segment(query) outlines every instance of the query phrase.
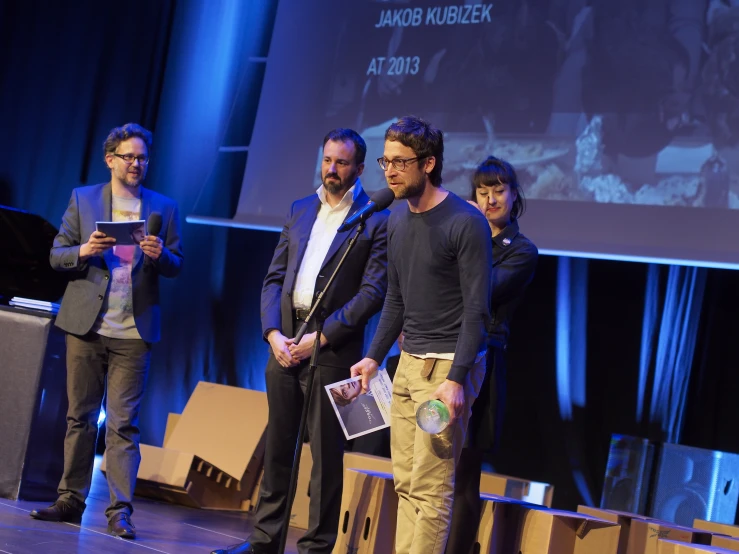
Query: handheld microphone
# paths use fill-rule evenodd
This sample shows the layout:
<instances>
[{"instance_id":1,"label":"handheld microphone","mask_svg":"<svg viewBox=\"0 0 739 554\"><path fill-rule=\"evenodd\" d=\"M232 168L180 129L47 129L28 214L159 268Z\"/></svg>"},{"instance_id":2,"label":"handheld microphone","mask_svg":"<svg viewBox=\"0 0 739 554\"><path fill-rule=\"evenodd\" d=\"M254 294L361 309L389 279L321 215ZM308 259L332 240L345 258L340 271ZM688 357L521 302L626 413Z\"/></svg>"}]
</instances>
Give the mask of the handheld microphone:
<instances>
[{"instance_id":1,"label":"handheld microphone","mask_svg":"<svg viewBox=\"0 0 739 554\"><path fill-rule=\"evenodd\" d=\"M161 231L162 225L162 216L160 212L155 211L151 212L147 221L147 231L148 235L158 236ZM153 263L152 259L147 256L144 256L144 270L148 272L148 266Z\"/></svg>"},{"instance_id":2,"label":"handheld microphone","mask_svg":"<svg viewBox=\"0 0 739 554\"><path fill-rule=\"evenodd\" d=\"M162 216L160 212L154 211L149 216L147 223L147 230L149 235L158 236L161 230L162 224Z\"/></svg>"},{"instance_id":3,"label":"handheld microphone","mask_svg":"<svg viewBox=\"0 0 739 554\"><path fill-rule=\"evenodd\" d=\"M370 201L342 223L342 225L338 228L338 232L342 232L350 230L358 224L367 220L372 214L385 209L396 199L394 193L390 188L385 188L377 191L370 197Z\"/></svg>"}]
</instances>

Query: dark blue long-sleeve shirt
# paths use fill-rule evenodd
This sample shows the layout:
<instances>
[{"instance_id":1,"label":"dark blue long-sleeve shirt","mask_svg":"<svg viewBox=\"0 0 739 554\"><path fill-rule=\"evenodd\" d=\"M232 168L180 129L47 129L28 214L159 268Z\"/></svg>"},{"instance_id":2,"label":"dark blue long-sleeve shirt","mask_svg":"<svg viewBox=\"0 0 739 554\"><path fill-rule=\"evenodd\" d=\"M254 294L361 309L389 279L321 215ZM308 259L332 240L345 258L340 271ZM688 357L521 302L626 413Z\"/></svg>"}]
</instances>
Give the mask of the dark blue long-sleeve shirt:
<instances>
[{"instance_id":1,"label":"dark blue long-sleeve shirt","mask_svg":"<svg viewBox=\"0 0 739 554\"><path fill-rule=\"evenodd\" d=\"M485 350L486 330L490 321L492 246L490 227L484 217L475 207L450 192L442 202L430 210L420 213L411 212L406 202L393 211L388 222L388 290L377 332L367 355L378 362L382 360L402 330L404 335L403 350L409 354L454 353L454 359L448 378L462 384L478 353Z\"/></svg>"}]
</instances>

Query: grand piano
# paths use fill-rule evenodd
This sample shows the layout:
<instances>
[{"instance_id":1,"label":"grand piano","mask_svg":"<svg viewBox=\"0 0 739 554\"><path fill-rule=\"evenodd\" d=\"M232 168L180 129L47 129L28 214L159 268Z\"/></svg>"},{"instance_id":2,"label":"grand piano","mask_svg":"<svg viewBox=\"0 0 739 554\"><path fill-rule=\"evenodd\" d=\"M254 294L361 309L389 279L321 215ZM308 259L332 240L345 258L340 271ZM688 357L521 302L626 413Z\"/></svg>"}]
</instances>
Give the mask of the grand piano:
<instances>
[{"instance_id":1,"label":"grand piano","mask_svg":"<svg viewBox=\"0 0 739 554\"><path fill-rule=\"evenodd\" d=\"M66 428L66 378L64 334L54 326L54 313L8 305L14 296L58 303L64 292L68 275L52 270L49 264L49 252L57 229L41 216L0 205L0 445L0 498L54 501L63 465L63 440Z\"/></svg>"}]
</instances>

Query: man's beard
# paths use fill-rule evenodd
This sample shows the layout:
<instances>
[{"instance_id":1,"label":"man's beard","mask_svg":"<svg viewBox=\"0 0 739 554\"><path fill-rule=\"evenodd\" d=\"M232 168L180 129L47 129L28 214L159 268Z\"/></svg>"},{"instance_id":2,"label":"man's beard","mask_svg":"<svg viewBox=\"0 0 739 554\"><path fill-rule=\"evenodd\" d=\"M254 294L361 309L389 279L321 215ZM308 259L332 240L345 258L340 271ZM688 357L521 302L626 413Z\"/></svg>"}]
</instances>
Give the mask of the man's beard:
<instances>
[{"instance_id":1,"label":"man's beard","mask_svg":"<svg viewBox=\"0 0 739 554\"><path fill-rule=\"evenodd\" d=\"M143 171L137 175L132 173L126 172L122 180L127 186L132 187L137 187L141 185L144 179L145 175Z\"/></svg>"},{"instance_id":2,"label":"man's beard","mask_svg":"<svg viewBox=\"0 0 739 554\"><path fill-rule=\"evenodd\" d=\"M395 197L400 200L405 199L414 198L422 195L425 190L426 183L425 182L425 176L422 176L419 180L397 187Z\"/></svg>"},{"instance_id":3,"label":"man's beard","mask_svg":"<svg viewBox=\"0 0 739 554\"><path fill-rule=\"evenodd\" d=\"M325 189L331 194L338 194L349 189L352 185L347 185L347 183L352 183L356 180L356 176L352 175L350 178L343 182L336 174L328 174L323 178L322 183ZM328 177L333 177L335 180L327 181Z\"/></svg>"}]
</instances>

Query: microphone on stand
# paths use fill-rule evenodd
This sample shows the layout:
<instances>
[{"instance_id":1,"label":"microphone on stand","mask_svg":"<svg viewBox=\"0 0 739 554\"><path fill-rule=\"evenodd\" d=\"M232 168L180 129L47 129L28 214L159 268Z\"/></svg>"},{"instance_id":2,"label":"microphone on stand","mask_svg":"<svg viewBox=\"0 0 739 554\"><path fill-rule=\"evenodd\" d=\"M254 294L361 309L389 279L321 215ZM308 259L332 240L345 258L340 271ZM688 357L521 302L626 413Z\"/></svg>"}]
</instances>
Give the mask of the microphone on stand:
<instances>
[{"instance_id":1,"label":"microphone on stand","mask_svg":"<svg viewBox=\"0 0 739 554\"><path fill-rule=\"evenodd\" d=\"M358 210L346 220L342 223L336 232L342 232L347 231L366 221L371 215L386 208L392 203L395 198L394 192L388 188L384 188L373 193L367 204ZM349 241L348 249L344 253L337 267L325 287L317 296L306 320L303 322L294 338L295 343L298 344L306 332L308 327L308 322L312 320L316 306L321 304L323 292L330 286L337 271L353 246L358 237L359 233L356 233Z\"/></svg>"},{"instance_id":2,"label":"microphone on stand","mask_svg":"<svg viewBox=\"0 0 739 554\"><path fill-rule=\"evenodd\" d=\"M343 232L351 229L361 222L366 221L372 214L385 209L395 200L394 192L388 188L384 188L373 193L368 203L352 215L346 220L342 224L338 229L338 232Z\"/></svg>"}]
</instances>

